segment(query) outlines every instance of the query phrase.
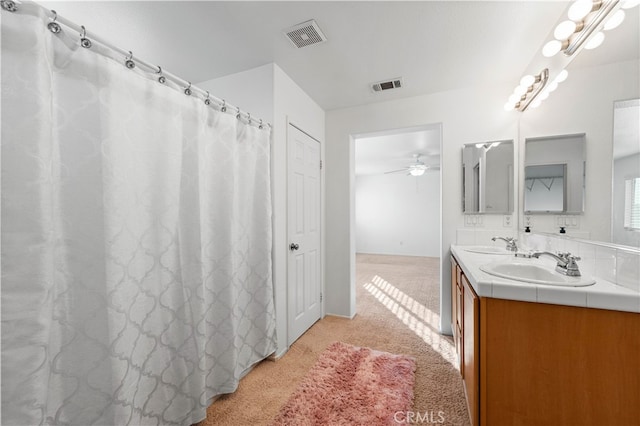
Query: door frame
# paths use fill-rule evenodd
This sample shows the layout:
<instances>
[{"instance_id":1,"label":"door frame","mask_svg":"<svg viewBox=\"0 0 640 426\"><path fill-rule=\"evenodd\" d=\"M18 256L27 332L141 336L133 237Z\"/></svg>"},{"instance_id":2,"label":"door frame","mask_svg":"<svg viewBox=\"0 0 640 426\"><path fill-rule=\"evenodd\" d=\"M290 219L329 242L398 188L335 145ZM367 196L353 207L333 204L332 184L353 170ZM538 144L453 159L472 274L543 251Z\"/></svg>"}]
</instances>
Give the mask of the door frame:
<instances>
[{"instance_id":1,"label":"door frame","mask_svg":"<svg viewBox=\"0 0 640 426\"><path fill-rule=\"evenodd\" d=\"M320 235L319 248L320 254L319 277L322 296L320 302L320 321L326 316L325 306L326 300L325 271L325 172L325 145L322 141L305 130L287 117L286 124L286 207L285 215L286 219L286 250L287 254L286 267L286 328L287 332L286 341L288 350L290 346L289 339L291 326L289 312L290 314L289 297L290 284L289 277L290 258L288 245L291 238L289 234L289 205L291 190L289 186L289 174L290 170L289 157L290 127L293 127L319 143L320 149L320 159L322 166L320 170L320 210L319 219Z\"/></svg>"},{"instance_id":2,"label":"door frame","mask_svg":"<svg viewBox=\"0 0 640 426\"><path fill-rule=\"evenodd\" d=\"M449 258L446 254L447 250L443 246L443 172L445 167L443 160L443 125L441 121L432 123L394 127L378 130L365 131L349 134L349 176L350 180L349 199L349 212L350 216L349 227L349 237L350 241L349 248L350 288L350 310L353 314L351 319L357 314L356 309L356 238L355 209L355 148L357 139L365 137L378 136L413 131L438 129L439 134L440 162L440 170L439 219L438 223L439 233L439 265L440 295L439 299L440 319L440 332L451 326L446 324L449 318L444 321L444 305L450 304L450 282L443 280L445 273L445 268L448 268Z\"/></svg>"}]
</instances>

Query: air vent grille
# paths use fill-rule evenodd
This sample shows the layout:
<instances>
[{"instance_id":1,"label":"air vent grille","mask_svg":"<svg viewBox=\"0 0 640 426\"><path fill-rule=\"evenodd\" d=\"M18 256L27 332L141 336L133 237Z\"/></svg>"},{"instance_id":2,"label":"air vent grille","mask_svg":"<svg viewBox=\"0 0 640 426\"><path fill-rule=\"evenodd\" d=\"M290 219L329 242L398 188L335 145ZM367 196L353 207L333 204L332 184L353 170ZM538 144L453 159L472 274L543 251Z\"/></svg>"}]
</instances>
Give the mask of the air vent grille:
<instances>
[{"instance_id":1,"label":"air vent grille","mask_svg":"<svg viewBox=\"0 0 640 426\"><path fill-rule=\"evenodd\" d=\"M290 41L295 47L300 48L327 41L326 37L320 29L315 20L310 20L289 28L283 31Z\"/></svg>"},{"instance_id":2,"label":"air vent grille","mask_svg":"<svg viewBox=\"0 0 640 426\"><path fill-rule=\"evenodd\" d=\"M371 87L374 92L378 92L395 89L403 87L402 78L396 78L390 80L382 81L371 84Z\"/></svg>"}]
</instances>

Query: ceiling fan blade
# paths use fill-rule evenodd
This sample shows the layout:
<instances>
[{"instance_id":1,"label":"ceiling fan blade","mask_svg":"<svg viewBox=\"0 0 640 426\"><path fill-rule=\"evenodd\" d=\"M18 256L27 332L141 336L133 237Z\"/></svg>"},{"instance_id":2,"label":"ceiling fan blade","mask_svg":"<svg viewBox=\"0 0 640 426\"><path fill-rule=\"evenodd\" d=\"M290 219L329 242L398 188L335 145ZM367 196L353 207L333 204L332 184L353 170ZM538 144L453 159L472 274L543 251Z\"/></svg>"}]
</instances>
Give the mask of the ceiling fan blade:
<instances>
[{"instance_id":1,"label":"ceiling fan blade","mask_svg":"<svg viewBox=\"0 0 640 426\"><path fill-rule=\"evenodd\" d=\"M406 168L390 171L384 172L384 174L389 174L394 173L403 172L408 170L408 168L404 167Z\"/></svg>"}]
</instances>

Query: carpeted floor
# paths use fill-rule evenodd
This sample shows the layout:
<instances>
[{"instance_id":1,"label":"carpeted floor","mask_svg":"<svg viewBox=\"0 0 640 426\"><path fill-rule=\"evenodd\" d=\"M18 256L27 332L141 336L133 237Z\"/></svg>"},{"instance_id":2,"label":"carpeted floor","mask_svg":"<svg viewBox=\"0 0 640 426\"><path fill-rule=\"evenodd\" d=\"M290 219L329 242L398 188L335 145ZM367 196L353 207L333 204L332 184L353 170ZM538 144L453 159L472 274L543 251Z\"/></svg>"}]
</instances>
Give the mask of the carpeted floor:
<instances>
[{"instance_id":1,"label":"carpeted floor","mask_svg":"<svg viewBox=\"0 0 640 426\"><path fill-rule=\"evenodd\" d=\"M278 361L263 361L241 381L239 388L234 394L223 396L209 407L206 419L197 426L230 425L266 425L271 422L323 350L332 342L338 341L388 352L413 356L417 364L413 411L423 419L427 416L434 423L449 425L469 425L461 378L455 366L453 342L450 337L438 335L439 313L439 262L438 258L372 255L357 255L357 315L353 320L328 316L319 321L291 346L290 350Z\"/></svg>"}]
</instances>

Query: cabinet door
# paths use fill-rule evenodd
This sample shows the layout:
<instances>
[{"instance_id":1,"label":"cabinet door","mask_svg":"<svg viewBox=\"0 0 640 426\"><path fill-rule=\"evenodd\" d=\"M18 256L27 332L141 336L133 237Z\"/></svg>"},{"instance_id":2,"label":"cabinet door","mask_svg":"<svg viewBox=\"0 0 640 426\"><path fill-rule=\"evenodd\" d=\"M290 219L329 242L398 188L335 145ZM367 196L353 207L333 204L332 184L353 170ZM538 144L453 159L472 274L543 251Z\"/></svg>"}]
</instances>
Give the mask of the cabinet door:
<instances>
[{"instance_id":1,"label":"cabinet door","mask_svg":"<svg viewBox=\"0 0 640 426\"><path fill-rule=\"evenodd\" d=\"M466 277L461 273L461 268L457 265L458 275L457 273L458 278L457 283L457 318L456 320L460 329L464 329L463 318L464 304L463 291L463 287L462 276L466 281Z\"/></svg>"},{"instance_id":2,"label":"cabinet door","mask_svg":"<svg viewBox=\"0 0 640 426\"><path fill-rule=\"evenodd\" d=\"M471 421L472 425L479 425L479 342L479 299L471 287L467 279L463 274L461 278L463 289L463 322L462 326L463 340L463 364L465 392Z\"/></svg>"},{"instance_id":3,"label":"cabinet door","mask_svg":"<svg viewBox=\"0 0 640 426\"><path fill-rule=\"evenodd\" d=\"M450 259L451 261L451 325L454 341L457 341L458 336L457 331L458 328L456 323L457 321L457 313L458 309L457 302L457 263L454 257L452 255Z\"/></svg>"}]
</instances>

